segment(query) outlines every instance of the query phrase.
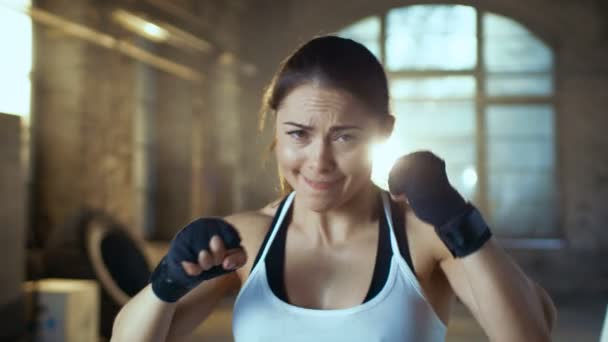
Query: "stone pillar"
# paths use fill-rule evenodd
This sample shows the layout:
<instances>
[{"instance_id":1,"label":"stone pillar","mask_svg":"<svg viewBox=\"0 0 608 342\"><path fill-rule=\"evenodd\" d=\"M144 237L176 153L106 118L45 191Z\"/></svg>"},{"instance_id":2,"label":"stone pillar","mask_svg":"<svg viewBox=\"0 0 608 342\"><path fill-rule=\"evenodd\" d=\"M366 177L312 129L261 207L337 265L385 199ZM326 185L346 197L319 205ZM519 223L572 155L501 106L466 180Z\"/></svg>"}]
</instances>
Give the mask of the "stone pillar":
<instances>
[{"instance_id":1,"label":"stone pillar","mask_svg":"<svg viewBox=\"0 0 608 342\"><path fill-rule=\"evenodd\" d=\"M21 150L20 135L21 126L20 117L0 113L0 229L0 297L0 340L12 340L24 333L25 325L25 316L22 286L25 276L25 216L26 188L24 178L24 172L20 155Z\"/></svg>"},{"instance_id":2,"label":"stone pillar","mask_svg":"<svg viewBox=\"0 0 608 342\"><path fill-rule=\"evenodd\" d=\"M133 160L134 208L134 229L140 238L148 238L154 236L156 227L156 184L157 174L155 166L157 157L155 146L156 126L157 86L157 75L155 71L144 65L139 64L135 71L135 99L136 107L134 111L133 126Z\"/></svg>"}]
</instances>

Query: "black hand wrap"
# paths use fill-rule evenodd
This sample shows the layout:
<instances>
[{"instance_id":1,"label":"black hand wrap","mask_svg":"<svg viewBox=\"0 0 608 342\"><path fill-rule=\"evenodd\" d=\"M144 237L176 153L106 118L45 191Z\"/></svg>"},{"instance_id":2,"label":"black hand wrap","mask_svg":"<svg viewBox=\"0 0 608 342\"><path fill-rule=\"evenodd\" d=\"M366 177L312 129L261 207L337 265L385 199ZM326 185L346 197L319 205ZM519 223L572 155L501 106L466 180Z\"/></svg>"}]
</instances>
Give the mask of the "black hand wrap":
<instances>
[{"instance_id":1,"label":"black hand wrap","mask_svg":"<svg viewBox=\"0 0 608 342\"><path fill-rule=\"evenodd\" d=\"M197 276L191 276L186 273L181 264L182 260L197 263L200 250L209 250L209 242L214 235L218 235L223 241L226 249L239 248L241 240L235 228L224 220L217 218L199 218L186 226L176 235L172 242L168 253L161 261L151 275L152 290L159 299L168 302L175 302L203 281L234 271L224 269L221 265L213 267Z\"/></svg>"},{"instance_id":2,"label":"black hand wrap","mask_svg":"<svg viewBox=\"0 0 608 342\"><path fill-rule=\"evenodd\" d=\"M435 228L438 235L454 257L463 257L476 251L482 247L486 241L490 239L492 235L490 230L478 210L472 205L468 203L465 210L462 214L456 216L441 226Z\"/></svg>"},{"instance_id":3,"label":"black hand wrap","mask_svg":"<svg viewBox=\"0 0 608 342\"><path fill-rule=\"evenodd\" d=\"M404 156L397 160L389 175L389 190L394 195L405 195L413 211L418 217L434 226L437 233L454 257L462 257L477 251L491 236L491 232L477 209L463 198L450 184L445 169L445 161L428 151L417 151Z\"/></svg>"}]
</instances>

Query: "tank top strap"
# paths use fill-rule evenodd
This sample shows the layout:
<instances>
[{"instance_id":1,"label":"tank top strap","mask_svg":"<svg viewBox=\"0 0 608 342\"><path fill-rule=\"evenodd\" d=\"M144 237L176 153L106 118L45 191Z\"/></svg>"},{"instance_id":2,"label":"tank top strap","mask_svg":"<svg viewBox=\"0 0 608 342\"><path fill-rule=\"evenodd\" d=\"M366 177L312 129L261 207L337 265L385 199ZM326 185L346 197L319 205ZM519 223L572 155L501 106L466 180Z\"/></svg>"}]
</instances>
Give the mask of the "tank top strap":
<instances>
[{"instance_id":1,"label":"tank top strap","mask_svg":"<svg viewBox=\"0 0 608 342\"><path fill-rule=\"evenodd\" d=\"M291 192L282 202L279 206L278 210L275 214L273 221L271 225L270 230L261 246L261 251L259 251L255 261L251 270L252 273L259 262L264 262L270 248L277 234L280 229L287 214L288 213L292 203L295 196L295 192Z\"/></svg>"},{"instance_id":2,"label":"tank top strap","mask_svg":"<svg viewBox=\"0 0 608 342\"><path fill-rule=\"evenodd\" d=\"M382 196L384 211L389 228L391 245L393 252L401 257L409 267L413 274L415 274L415 269L412 261L407 235L405 231L406 226L404 215L398 211L403 210L403 209L398 202L391 201L390 196L387 192L383 191Z\"/></svg>"},{"instance_id":3,"label":"tank top strap","mask_svg":"<svg viewBox=\"0 0 608 342\"><path fill-rule=\"evenodd\" d=\"M391 246L393 253L401 255L399 245L397 239L395 235L395 229L393 223L393 218L391 210L391 202L388 194L384 191L381 193L384 212L386 219L386 221L389 227L390 235L390 240Z\"/></svg>"}]
</instances>

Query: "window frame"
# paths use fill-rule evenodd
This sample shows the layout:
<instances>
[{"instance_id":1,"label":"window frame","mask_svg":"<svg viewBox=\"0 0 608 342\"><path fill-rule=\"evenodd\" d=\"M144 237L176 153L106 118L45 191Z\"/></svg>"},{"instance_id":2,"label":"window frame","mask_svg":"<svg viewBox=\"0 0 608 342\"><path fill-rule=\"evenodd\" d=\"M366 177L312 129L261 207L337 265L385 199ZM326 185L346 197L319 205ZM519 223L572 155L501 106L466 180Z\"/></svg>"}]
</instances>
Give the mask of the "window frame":
<instances>
[{"instance_id":1,"label":"window frame","mask_svg":"<svg viewBox=\"0 0 608 342\"><path fill-rule=\"evenodd\" d=\"M489 11L474 5L465 4L476 11L476 36L477 40L476 53L477 60L474 68L461 70L446 70L436 69L391 71L386 68L386 74L389 81L396 78L408 79L449 76L472 76L477 84L473 101L475 105L475 165L477 172L477 190L473 199L482 212L489 213L489 200L490 193L489 184L488 154L486 140L486 116L487 108L492 105L549 105L553 110L553 154L554 165L553 172L555 204L554 218L557 225L550 237L527 237L503 235L499 235L501 241L505 242L510 248L521 248L548 249L561 248L564 244L563 219L561 213L560 189L559 156L557 152L559 134L557 120L559 116L557 96L557 68L558 62L554 48L522 22L512 17L503 15L521 26L527 30L551 50L553 57L553 62L550 70L535 72L521 72L522 75L547 74L551 75L551 84L552 90L550 95L512 96L498 96L488 94L486 87L489 72L485 69L485 59L484 52L486 40L484 36L485 31L484 18L487 14L501 14ZM410 6L406 5L392 8L382 12L371 15L379 18L380 22L379 43L379 58L382 64L386 64L387 50L387 19L391 11ZM504 72L505 75L517 75L517 72ZM429 3L424 5L452 5L438 3L434 4ZM364 17L352 23L353 24L369 17ZM493 76L502 72L492 72Z\"/></svg>"}]
</instances>

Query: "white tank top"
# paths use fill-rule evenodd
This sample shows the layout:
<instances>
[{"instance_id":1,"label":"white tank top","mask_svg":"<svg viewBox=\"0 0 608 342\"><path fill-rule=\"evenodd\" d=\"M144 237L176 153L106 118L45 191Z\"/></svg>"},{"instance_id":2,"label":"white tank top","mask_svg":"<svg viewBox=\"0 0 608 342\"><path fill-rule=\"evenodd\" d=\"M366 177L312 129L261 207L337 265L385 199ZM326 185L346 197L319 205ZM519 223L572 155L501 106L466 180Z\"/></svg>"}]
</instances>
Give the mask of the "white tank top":
<instances>
[{"instance_id":1,"label":"white tank top","mask_svg":"<svg viewBox=\"0 0 608 342\"><path fill-rule=\"evenodd\" d=\"M425 298L416 277L400 253L393 227L389 201L387 193L382 193L384 211L390 230L390 238L392 253L388 277L382 289L371 299L359 305L344 309L311 309L290 304L277 297L270 287L267 276L265 258L295 196L293 191L287 199L272 230L271 234L257 263L237 296L233 312L232 325L235 342L312 342L360 341L365 342L433 342L445 340L446 328Z\"/></svg>"}]
</instances>

